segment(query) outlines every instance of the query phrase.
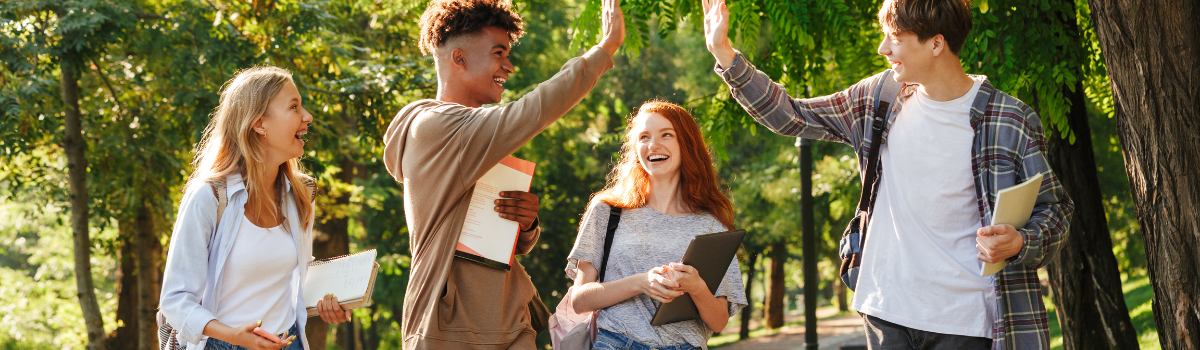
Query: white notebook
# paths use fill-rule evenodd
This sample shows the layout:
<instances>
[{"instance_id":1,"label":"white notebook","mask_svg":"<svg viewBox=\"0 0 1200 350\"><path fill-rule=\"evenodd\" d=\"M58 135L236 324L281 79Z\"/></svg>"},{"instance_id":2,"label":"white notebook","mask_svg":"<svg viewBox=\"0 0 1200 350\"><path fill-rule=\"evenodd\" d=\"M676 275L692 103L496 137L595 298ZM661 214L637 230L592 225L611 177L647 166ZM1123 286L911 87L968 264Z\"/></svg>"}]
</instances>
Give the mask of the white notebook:
<instances>
[{"instance_id":1,"label":"white notebook","mask_svg":"<svg viewBox=\"0 0 1200 350\"><path fill-rule=\"evenodd\" d=\"M493 209L501 191L529 191L536 164L510 156L502 160L477 181L456 248L455 257L489 267L507 271L511 265L519 232L519 224L515 221L504 219Z\"/></svg>"},{"instance_id":2,"label":"white notebook","mask_svg":"<svg viewBox=\"0 0 1200 350\"><path fill-rule=\"evenodd\" d=\"M1043 175L1039 174L1022 183L1002 190L997 195L991 225L1007 224L1019 229L1026 225L1030 217L1038 195L1040 191ZM981 276L988 276L998 272L1008 265L1006 260L996 263L984 263L981 269Z\"/></svg>"},{"instance_id":3,"label":"white notebook","mask_svg":"<svg viewBox=\"0 0 1200 350\"><path fill-rule=\"evenodd\" d=\"M374 248L356 253L314 262L309 265L303 287L303 293L307 310L309 317L317 315L316 304L328 293L334 294L344 309L352 309L371 305L371 295L376 274L379 266L375 261L377 253Z\"/></svg>"}]
</instances>

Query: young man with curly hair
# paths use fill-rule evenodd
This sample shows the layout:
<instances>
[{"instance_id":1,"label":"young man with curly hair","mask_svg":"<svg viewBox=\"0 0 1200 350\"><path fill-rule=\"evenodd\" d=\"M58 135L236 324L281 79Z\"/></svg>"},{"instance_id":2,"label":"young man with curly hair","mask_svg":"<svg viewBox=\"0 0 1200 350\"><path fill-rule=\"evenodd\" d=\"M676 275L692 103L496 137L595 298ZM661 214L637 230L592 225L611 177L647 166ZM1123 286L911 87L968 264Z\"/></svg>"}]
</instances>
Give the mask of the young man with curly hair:
<instances>
[{"instance_id":1,"label":"young man with curly hair","mask_svg":"<svg viewBox=\"0 0 1200 350\"><path fill-rule=\"evenodd\" d=\"M735 99L760 123L779 134L845 143L853 147L860 162L860 172L878 180L863 185L874 187L873 207L867 208L865 236L857 278L852 308L863 314L870 349L1049 349L1048 321L1036 270L1050 262L1064 242L1073 208L1057 177L1051 172L1044 155L1045 137L1038 115L1021 101L994 88L984 76L966 74L958 55L972 27L972 15L966 0L886 0L877 15L885 36L876 52L888 59L891 69L831 95L797 100L733 49L728 39L729 15L723 0L704 0L706 43L717 62L716 72L727 82ZM1030 220L1022 227L990 224L998 192L1040 174L1044 175ZM876 95L882 97L883 86L896 86L896 98L890 109L876 111ZM880 132L878 169L868 170L867 159L874 134ZM1008 266L996 275L980 276L982 263L1008 261ZM880 112L887 118L874 132L873 120Z\"/></svg>"},{"instance_id":2,"label":"young man with curly hair","mask_svg":"<svg viewBox=\"0 0 1200 350\"><path fill-rule=\"evenodd\" d=\"M453 258L476 180L575 106L593 87L601 75L613 67L612 56L624 40L624 19L617 0L603 0L601 17L603 33L600 43L582 56L568 61L559 73L511 104L485 106L500 103L505 82L515 70L508 57L513 44L522 36L524 23L507 0L433 0L421 18L420 50L434 57L438 78L437 98L417 101L405 106L391 122L384 137L384 162L390 174L404 185L404 206L410 240L411 268L403 309L402 329L404 349L534 349L537 329L548 321L529 310L543 307L524 268L515 260L508 272ZM537 197L526 192L500 193L509 199L498 200L495 209L501 217L519 222L521 230L515 252L521 255L530 251L538 240Z\"/></svg>"}]
</instances>

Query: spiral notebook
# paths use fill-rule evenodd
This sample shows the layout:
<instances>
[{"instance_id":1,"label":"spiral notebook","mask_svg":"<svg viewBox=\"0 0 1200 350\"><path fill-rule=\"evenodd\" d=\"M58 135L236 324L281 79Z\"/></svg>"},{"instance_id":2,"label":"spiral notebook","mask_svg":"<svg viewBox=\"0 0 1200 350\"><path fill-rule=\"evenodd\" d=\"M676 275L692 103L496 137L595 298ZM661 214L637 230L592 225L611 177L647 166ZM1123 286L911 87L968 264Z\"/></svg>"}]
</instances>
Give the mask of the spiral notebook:
<instances>
[{"instance_id":1,"label":"spiral notebook","mask_svg":"<svg viewBox=\"0 0 1200 350\"><path fill-rule=\"evenodd\" d=\"M309 266L303 286L303 293L308 316L312 317L318 314L316 307L318 301L322 299L326 294L331 293L335 295L343 309L353 309L372 305L371 297L376 276L379 266L375 261L377 253L374 248L356 253L313 262Z\"/></svg>"}]
</instances>

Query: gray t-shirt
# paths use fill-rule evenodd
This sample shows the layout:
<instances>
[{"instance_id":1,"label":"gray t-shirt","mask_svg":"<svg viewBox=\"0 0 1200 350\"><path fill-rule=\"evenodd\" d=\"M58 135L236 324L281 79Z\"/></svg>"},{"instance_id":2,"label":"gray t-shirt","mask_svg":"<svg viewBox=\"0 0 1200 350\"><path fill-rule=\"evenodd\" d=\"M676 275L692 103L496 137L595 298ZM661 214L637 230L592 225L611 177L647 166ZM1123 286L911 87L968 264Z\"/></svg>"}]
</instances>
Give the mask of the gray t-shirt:
<instances>
[{"instance_id":1,"label":"gray t-shirt","mask_svg":"<svg viewBox=\"0 0 1200 350\"><path fill-rule=\"evenodd\" d=\"M681 260L693 237L698 235L726 231L725 227L709 213L696 213L684 216L667 215L648 207L622 210L620 221L615 233L607 265L605 281L613 281L647 271L653 268ZM686 343L706 349L706 343L712 332L700 319L678 322L656 327L649 324L660 304L643 293L601 310L597 323L599 328L622 334L635 341L656 346L668 346ZM598 266L603 256L603 247L611 206L595 200L585 213L575 245L568 257L567 275L574 280L579 260L586 261ZM747 303L737 260L733 259L715 295L727 297L730 317L740 311Z\"/></svg>"}]
</instances>

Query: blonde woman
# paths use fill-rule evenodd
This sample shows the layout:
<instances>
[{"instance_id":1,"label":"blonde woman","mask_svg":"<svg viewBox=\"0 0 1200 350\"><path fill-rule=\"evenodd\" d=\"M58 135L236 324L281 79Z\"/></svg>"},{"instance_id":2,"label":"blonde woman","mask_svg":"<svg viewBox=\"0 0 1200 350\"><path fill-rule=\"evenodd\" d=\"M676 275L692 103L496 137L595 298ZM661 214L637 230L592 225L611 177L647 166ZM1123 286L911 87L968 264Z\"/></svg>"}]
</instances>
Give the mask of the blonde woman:
<instances>
[{"instance_id":1,"label":"blonde woman","mask_svg":"<svg viewBox=\"0 0 1200 350\"><path fill-rule=\"evenodd\" d=\"M304 136L313 117L302 106L301 97L288 71L275 67L257 67L240 71L221 91L219 105L198 146L193 164L195 168L187 184L173 231L164 274L160 305L167 322L178 332L178 339L188 350L242 350L309 349L303 332L307 317L300 287L311 259L313 218L312 179L304 173L297 158L303 154ZM348 320L350 313L341 309L333 296L325 296L319 308L323 321L335 324ZM254 333L255 327L269 333L282 335L278 342Z\"/></svg>"}]
</instances>

